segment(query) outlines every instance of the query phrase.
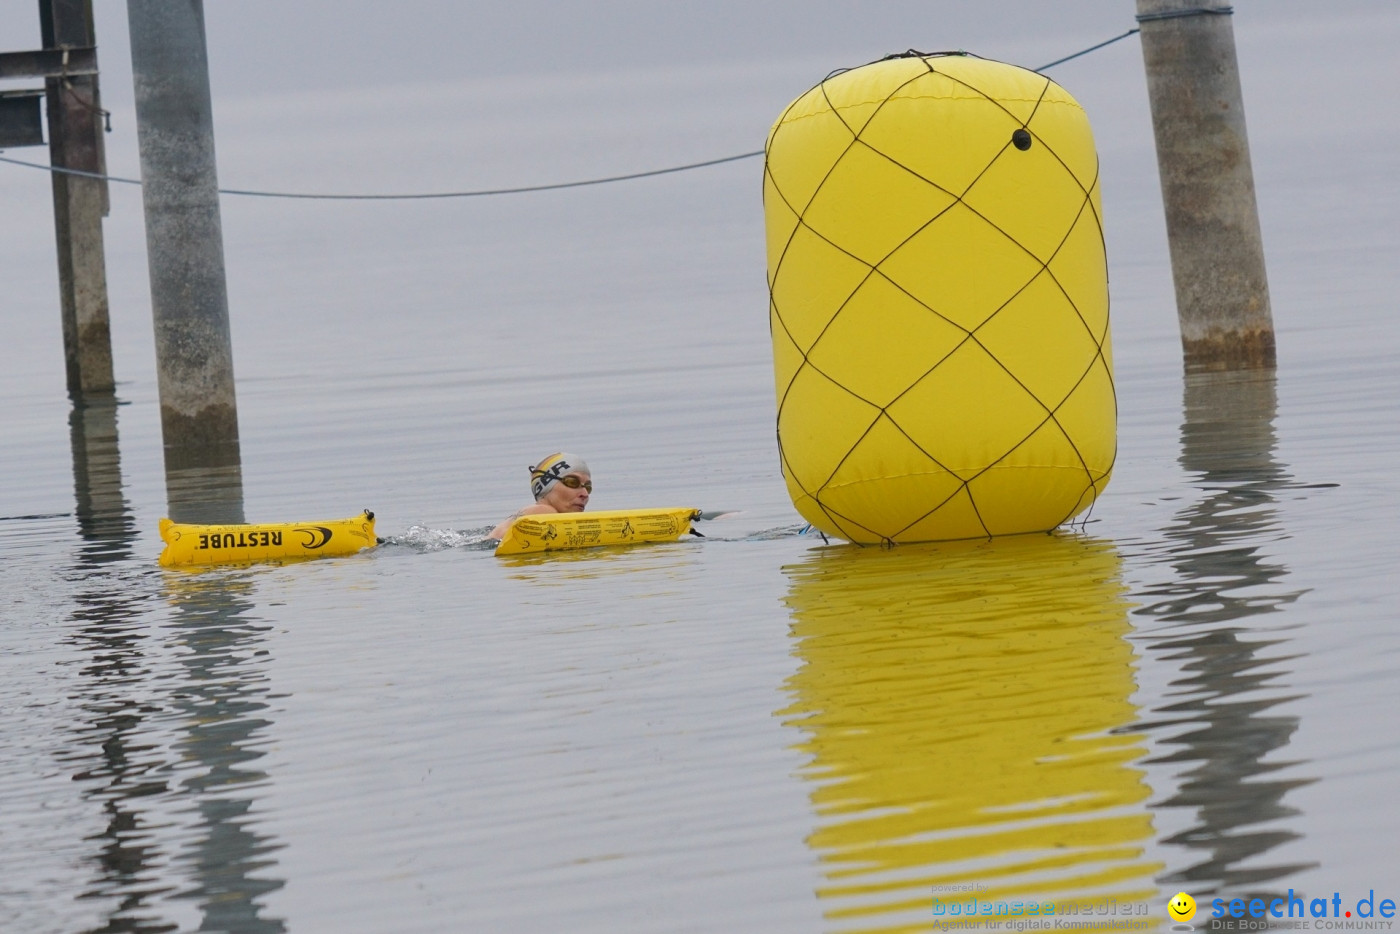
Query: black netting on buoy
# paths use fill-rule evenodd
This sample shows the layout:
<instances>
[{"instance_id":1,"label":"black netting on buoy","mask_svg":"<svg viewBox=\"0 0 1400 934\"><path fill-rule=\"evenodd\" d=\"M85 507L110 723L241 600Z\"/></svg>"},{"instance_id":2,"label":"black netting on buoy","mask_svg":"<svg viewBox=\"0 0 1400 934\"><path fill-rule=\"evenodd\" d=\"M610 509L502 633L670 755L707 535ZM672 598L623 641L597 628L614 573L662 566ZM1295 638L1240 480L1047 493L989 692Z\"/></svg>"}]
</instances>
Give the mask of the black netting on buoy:
<instances>
[{"instance_id":1,"label":"black netting on buoy","mask_svg":"<svg viewBox=\"0 0 1400 934\"><path fill-rule=\"evenodd\" d=\"M1116 388L1103 349L1108 332L1107 317L1101 334L1095 334L1068 289L1057 279L1050 265L1087 211L1102 243L1103 227L1091 195L1098 182L1097 174L1086 187L1048 143L1034 134L1034 118L1052 82L1046 78L1030 117L1023 122L992 96L962 78L937 69L937 59L948 53L920 56L927 71L893 88L877 106L875 113L904 88L931 73L939 74L983 97L1020 125L963 191L952 191L865 142L827 95L826 82L843 72L834 72L818 86L832 113L845 125L851 136L848 146L831 165L806 205L798 206L785 196L765 159L765 173L771 186L798 219L775 266L769 290L772 315L803 359L779 394L777 443L784 471L791 481L815 502L838 530L858 529L888 544L904 532L943 509L961 494L966 496L985 534L991 534L982 518L970 483L1005 459L1047 424L1053 422L1072 448L1084 474L1085 485L1077 502L1057 525L1077 514L1087 496L1096 500L1102 480L1111 473L1112 463L1096 478L1068 430L1056 418L1057 409L1070 399L1096 366L1103 366L1116 411ZM822 498L826 488L861 442L883 418L938 467L954 477L958 476L903 428L889 409L968 341L976 343L1043 411L1043 420L973 476L959 479L959 486L941 502L890 534L871 529L849 516L843 515ZM900 395L882 405L863 396L811 361L811 356L858 291L873 277L878 275L933 315L963 332L961 343L936 361ZM974 328L963 327L901 287L897 279L882 272L881 265L913 238L940 221L954 205L961 205L1033 259L1037 268L1004 303ZM842 160L859 148L881 157L953 200L876 262L869 263L811 227L804 214ZM1073 385L1059 402L1047 401L1037 395L978 338L978 333L1041 276L1049 277L1062 294L1094 343L1094 354ZM1060 164L1083 196L1076 215L1050 256L1041 257L964 200L993 165L1003 158L1013 158L1033 145L1044 148ZM781 428L783 410L796 379L808 367L878 412L817 488L809 489L800 481L784 450ZM799 231L805 230L867 268L865 275L848 294L814 340L805 348L788 327L774 291L787 253ZM782 131L782 120L770 141L770 149ZM874 113L864 121L862 130L874 123Z\"/></svg>"}]
</instances>

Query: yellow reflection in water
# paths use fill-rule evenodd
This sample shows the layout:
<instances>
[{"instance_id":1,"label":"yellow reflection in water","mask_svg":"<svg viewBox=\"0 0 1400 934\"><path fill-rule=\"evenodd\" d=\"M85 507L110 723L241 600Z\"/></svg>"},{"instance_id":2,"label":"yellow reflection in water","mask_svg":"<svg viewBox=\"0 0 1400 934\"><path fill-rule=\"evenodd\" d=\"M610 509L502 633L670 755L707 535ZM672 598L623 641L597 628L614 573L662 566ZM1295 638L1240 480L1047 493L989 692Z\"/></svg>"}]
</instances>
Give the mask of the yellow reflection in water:
<instances>
[{"instance_id":1,"label":"yellow reflection in water","mask_svg":"<svg viewBox=\"0 0 1400 934\"><path fill-rule=\"evenodd\" d=\"M814 550L803 563L785 568L800 668L787 682L793 704L779 714L802 732L818 825L809 839L828 881L817 893L840 930L929 930L936 886L944 902L1044 900L1077 911L1080 922L1087 903L1114 913L1092 919L1110 923L1126 914L1155 925L1163 903L1150 879L1161 866L1145 859L1142 845L1153 833L1143 773L1130 764L1144 753L1140 735L1121 729L1135 720L1133 664L1119 556L1110 543L1066 535L1036 535L965 544L878 549L835 547Z\"/></svg>"}]
</instances>

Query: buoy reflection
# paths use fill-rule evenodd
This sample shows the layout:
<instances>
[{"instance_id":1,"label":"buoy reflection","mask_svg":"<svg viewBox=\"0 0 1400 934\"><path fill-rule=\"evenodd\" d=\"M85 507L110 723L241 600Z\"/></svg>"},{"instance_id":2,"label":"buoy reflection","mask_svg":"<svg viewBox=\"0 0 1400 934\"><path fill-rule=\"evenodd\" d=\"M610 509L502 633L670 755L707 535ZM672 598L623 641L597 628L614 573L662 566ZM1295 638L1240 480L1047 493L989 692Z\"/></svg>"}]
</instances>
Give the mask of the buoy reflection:
<instances>
[{"instance_id":1,"label":"buoy reflection","mask_svg":"<svg viewBox=\"0 0 1400 934\"><path fill-rule=\"evenodd\" d=\"M1145 752L1139 735L1122 728L1135 720L1133 666L1119 556L1110 543L1060 534L887 550L838 547L813 550L806 561L786 568L793 633L802 666L787 682L793 703L779 714L801 733L818 824L809 839L827 882L817 893L837 930L929 929L934 895L947 892L945 901L1028 900L1109 907L1121 917L1158 895L1151 878L1161 867L1146 860L1143 845L1153 834L1143 774L1131 764Z\"/></svg>"}]
</instances>

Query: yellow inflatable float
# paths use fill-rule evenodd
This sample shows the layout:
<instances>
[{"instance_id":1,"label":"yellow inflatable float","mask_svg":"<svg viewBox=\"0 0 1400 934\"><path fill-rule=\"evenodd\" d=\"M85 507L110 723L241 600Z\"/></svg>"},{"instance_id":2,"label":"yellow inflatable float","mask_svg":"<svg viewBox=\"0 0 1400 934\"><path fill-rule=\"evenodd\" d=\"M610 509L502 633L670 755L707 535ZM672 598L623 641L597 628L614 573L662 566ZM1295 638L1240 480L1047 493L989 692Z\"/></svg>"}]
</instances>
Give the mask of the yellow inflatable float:
<instances>
[{"instance_id":1,"label":"yellow inflatable float","mask_svg":"<svg viewBox=\"0 0 1400 934\"><path fill-rule=\"evenodd\" d=\"M520 517L511 524L495 551L498 556L526 554L612 545L672 542L691 532L691 523L702 515L698 509L686 507L531 515Z\"/></svg>"},{"instance_id":2,"label":"yellow inflatable float","mask_svg":"<svg viewBox=\"0 0 1400 934\"><path fill-rule=\"evenodd\" d=\"M158 528L165 545L158 563L165 567L235 564L292 559L351 555L376 545L374 514L368 510L354 518L289 523L208 525L181 524L162 517Z\"/></svg>"},{"instance_id":3,"label":"yellow inflatable float","mask_svg":"<svg viewBox=\"0 0 1400 934\"><path fill-rule=\"evenodd\" d=\"M826 534L865 544L959 539L1048 530L1089 508L1108 481L1116 453L1116 410L1109 338L1107 277L1095 149L1085 112L1064 89L1037 72L960 53L910 53L832 75L791 104L774 125L767 140L764 189L779 451L787 488L799 513Z\"/></svg>"}]
</instances>

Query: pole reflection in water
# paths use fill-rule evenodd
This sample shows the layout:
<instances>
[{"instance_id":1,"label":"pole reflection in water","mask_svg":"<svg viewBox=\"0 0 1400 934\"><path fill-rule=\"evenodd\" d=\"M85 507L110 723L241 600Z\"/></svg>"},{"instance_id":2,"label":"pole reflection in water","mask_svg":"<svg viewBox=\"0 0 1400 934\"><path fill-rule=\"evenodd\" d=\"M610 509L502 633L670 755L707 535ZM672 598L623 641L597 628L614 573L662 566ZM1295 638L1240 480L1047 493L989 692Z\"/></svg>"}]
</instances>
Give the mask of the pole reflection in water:
<instances>
[{"instance_id":1,"label":"pole reflection in water","mask_svg":"<svg viewBox=\"0 0 1400 934\"><path fill-rule=\"evenodd\" d=\"M179 762L178 794L198 816L178 861L187 865L182 874L192 875L195 886L178 897L196 899L203 914L201 929L244 934L280 934L286 930L282 921L262 918L261 897L285 884L265 873L275 865L273 854L281 845L260 829L253 808L256 792L268 782L268 775L255 766L269 740L265 734L271 723L265 716L269 691L264 640L268 627L250 615L254 571L228 572L166 572L167 596L174 609L172 628L178 642L184 683L170 699L181 735L174 743Z\"/></svg>"},{"instance_id":2,"label":"pole reflection in water","mask_svg":"<svg viewBox=\"0 0 1400 934\"><path fill-rule=\"evenodd\" d=\"M167 500L170 518L179 523L206 524L239 524L245 522L241 470L241 465L236 461L232 464L210 467L166 467Z\"/></svg>"},{"instance_id":3,"label":"pole reflection in water","mask_svg":"<svg viewBox=\"0 0 1400 934\"><path fill-rule=\"evenodd\" d=\"M76 588L70 641L87 655L77 699L82 716L60 757L85 797L102 808L104 827L92 837L92 876L78 900L102 905L103 923L89 931L152 934L180 929L171 899L195 899L202 914L200 929L245 934L281 934L284 924L260 917L259 898L283 883L264 877L278 844L257 829L250 813L255 791L268 777L251 765L263 755L268 690L262 643L266 628L249 616L252 581L247 575L166 573L134 555L135 522L123 493L115 398L79 401L70 418L79 545L70 574ZM241 480L225 469L180 472L171 497L208 495L215 511L241 510ZM173 616L163 640L151 620L160 611L161 581Z\"/></svg>"},{"instance_id":4,"label":"pole reflection in water","mask_svg":"<svg viewBox=\"0 0 1400 934\"><path fill-rule=\"evenodd\" d=\"M1054 901L1057 916L1100 910L1142 916L1156 893L1143 845L1153 834L1143 774L1131 764L1145 753L1140 736L1122 728L1136 719L1132 652L1119 556L1110 543L1056 534L894 549L822 548L786 571L791 583L788 599L800 668L787 685L793 704L780 714L803 734L818 826L809 839L828 881L817 895L831 904L825 915L842 930L928 929L931 903Z\"/></svg>"},{"instance_id":5,"label":"pole reflection in water","mask_svg":"<svg viewBox=\"0 0 1400 934\"><path fill-rule=\"evenodd\" d=\"M105 564L130 558L135 523L124 496L117 425L118 399L109 395L76 401L70 415L70 430L77 518L84 546L80 549L79 564L85 566Z\"/></svg>"},{"instance_id":6,"label":"pole reflection in water","mask_svg":"<svg viewBox=\"0 0 1400 934\"><path fill-rule=\"evenodd\" d=\"M1172 685L1179 700L1154 711L1142 728L1175 733L1161 743L1177 750L1152 762L1189 763L1175 794L1153 807L1195 810L1196 825L1163 841L1193 851L1191 865L1162 880L1172 886L1185 886L1198 900L1225 887L1250 886L1281 878L1307 865L1268 864L1259 858L1270 849L1299 836L1281 821L1299 813L1282 802L1289 790L1314 780L1306 778L1264 780L1263 776L1300 763L1270 757L1288 744L1299 719L1267 711L1292 697L1285 694L1286 639L1256 634L1269 628L1248 620L1281 610L1304 593L1281 585L1289 570L1263 553L1268 543L1285 537L1275 507L1277 492L1299 488L1275 457L1276 386L1273 370L1190 374L1186 375L1180 463L1204 497L1179 511L1161 535L1166 551L1159 560L1175 569L1174 580L1140 594L1146 604L1134 612L1160 622L1146 626L1149 653L1189 673Z\"/></svg>"},{"instance_id":7,"label":"pole reflection in water","mask_svg":"<svg viewBox=\"0 0 1400 934\"><path fill-rule=\"evenodd\" d=\"M170 887L159 882L159 868L163 860L142 803L168 789L159 774L165 763L146 733L161 710L147 701L152 673L148 658L150 638L142 618L143 596L151 591L134 580L130 561L137 532L123 492L117 425L118 401L112 396L77 399L69 418L79 540L72 575L76 588L71 641L90 658L81 671L82 695L77 699L84 718L75 725L75 742L59 757L71 768L85 798L101 806L106 827L94 837L93 878L79 898L114 904L102 930L145 934L175 929L155 916L149 902Z\"/></svg>"}]
</instances>

